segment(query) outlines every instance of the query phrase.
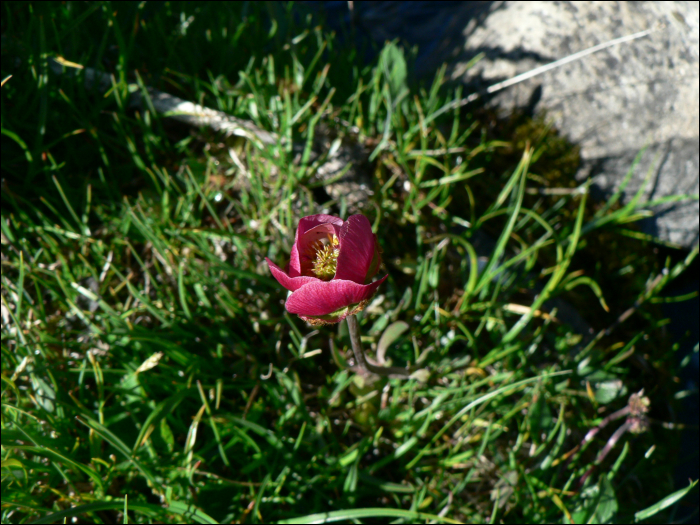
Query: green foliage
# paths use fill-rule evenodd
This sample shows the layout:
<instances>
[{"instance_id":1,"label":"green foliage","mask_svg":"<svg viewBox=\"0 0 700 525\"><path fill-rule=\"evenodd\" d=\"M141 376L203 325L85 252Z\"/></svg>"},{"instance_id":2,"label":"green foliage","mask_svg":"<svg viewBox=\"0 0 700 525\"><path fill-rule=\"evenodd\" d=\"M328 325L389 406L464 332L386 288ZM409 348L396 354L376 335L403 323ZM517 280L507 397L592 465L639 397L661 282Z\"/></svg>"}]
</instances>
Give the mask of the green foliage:
<instances>
[{"instance_id":1,"label":"green foliage","mask_svg":"<svg viewBox=\"0 0 700 525\"><path fill-rule=\"evenodd\" d=\"M619 230L640 214L642 202L593 208L586 191L540 192L567 187L576 155L550 130L492 137L493 129L459 106L460 89L449 91L441 68L428 88L407 85L408 61L397 44L387 44L375 64L361 64L356 50L343 48L298 5L271 3L5 3L2 77L13 75L2 88L2 523L52 523L74 518L96 522L304 522L377 520L453 522L606 522L661 518L690 488L671 494L674 431L656 427L597 458L616 425L578 447L586 434L643 387L661 418L677 389L654 300L698 255L658 263L644 257L625 261L626 290L613 298L588 250L598 236L647 246ZM284 293L269 273L263 257L282 260L288 253L299 217L324 211L345 216L348 202L329 200L316 173L329 154L316 148L324 140L336 148L357 144L367 153L373 193L363 209L376 228L389 278L362 318L364 342L382 360L428 368L429 378L366 383L346 369L350 342L344 325L315 331L284 311ZM152 110L148 86L251 121L278 137L274 145L187 128ZM86 70L55 75L47 65L52 56L113 74L110 87L85 87ZM130 107L130 92L143 95L146 107ZM565 310L573 302L590 326Z\"/></svg>"}]
</instances>

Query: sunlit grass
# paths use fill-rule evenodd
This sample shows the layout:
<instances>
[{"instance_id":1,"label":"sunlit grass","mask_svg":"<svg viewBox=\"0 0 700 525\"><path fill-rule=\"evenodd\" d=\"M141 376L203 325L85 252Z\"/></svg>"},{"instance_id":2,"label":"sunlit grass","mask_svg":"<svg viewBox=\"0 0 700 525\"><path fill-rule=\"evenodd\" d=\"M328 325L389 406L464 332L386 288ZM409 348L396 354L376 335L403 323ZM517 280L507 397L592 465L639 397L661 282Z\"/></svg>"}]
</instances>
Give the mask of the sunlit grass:
<instances>
[{"instance_id":1,"label":"sunlit grass","mask_svg":"<svg viewBox=\"0 0 700 525\"><path fill-rule=\"evenodd\" d=\"M629 261L623 293L601 287L583 262L598 233L616 239L641 212L642 202L594 208L586 190L539 195L549 182L537 172L551 147L544 134L518 146L507 137L491 138L481 122L456 103L463 93L446 85L442 68L430 86L409 86L404 52L388 44L374 63L365 65L297 7L279 4L66 4L4 4L6 24L2 76L13 75L2 89L3 161L2 221L3 523L58 522L75 518L97 522L255 522L384 519L399 522L581 522L634 521L636 512L651 507L642 517L669 518L675 431L657 426L634 437L626 432L602 460L599 454L624 420L616 421L578 448L585 436L644 386L654 411L663 418L670 398L682 388L673 382L673 348L659 349L664 321L649 303L696 258L697 251L656 266L641 258ZM364 343L373 352L384 351L394 365L419 365L431 371L427 382L384 380L368 385L346 369L350 343L345 326L315 330L284 311L284 292L268 272L264 257L281 260L289 254L298 218L323 211L343 216L360 211L368 216L383 248L388 279L361 319ZM277 138L273 145L186 127L151 110L148 86L250 121ZM359 202L319 176L319 169L340 150L361 150L355 162L370 186ZM113 74L108 90L85 89L84 72L52 74L47 59L56 57ZM580 329L589 311L566 312L567 301L583 302L598 320ZM496 157L516 148L518 160L502 169ZM132 108L128 93L141 92L146 105Z\"/></svg>"}]
</instances>

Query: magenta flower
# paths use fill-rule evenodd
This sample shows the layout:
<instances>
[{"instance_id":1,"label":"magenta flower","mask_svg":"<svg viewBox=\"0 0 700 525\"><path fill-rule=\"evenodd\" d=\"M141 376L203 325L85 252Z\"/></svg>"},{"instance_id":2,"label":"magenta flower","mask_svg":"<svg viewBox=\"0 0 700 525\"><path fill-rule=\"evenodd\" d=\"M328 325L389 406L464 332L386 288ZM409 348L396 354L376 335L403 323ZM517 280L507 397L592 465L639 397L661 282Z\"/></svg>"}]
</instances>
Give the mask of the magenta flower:
<instances>
[{"instance_id":1,"label":"magenta flower","mask_svg":"<svg viewBox=\"0 0 700 525\"><path fill-rule=\"evenodd\" d=\"M320 214L302 218L298 226L289 264L286 272L266 257L267 262L273 275L283 287L292 292L285 304L287 310L308 322L317 325L338 322L364 309L386 276L375 282L370 282L378 271L381 263L381 251L368 219L361 214L350 216L346 222L334 216Z\"/></svg>"}]
</instances>

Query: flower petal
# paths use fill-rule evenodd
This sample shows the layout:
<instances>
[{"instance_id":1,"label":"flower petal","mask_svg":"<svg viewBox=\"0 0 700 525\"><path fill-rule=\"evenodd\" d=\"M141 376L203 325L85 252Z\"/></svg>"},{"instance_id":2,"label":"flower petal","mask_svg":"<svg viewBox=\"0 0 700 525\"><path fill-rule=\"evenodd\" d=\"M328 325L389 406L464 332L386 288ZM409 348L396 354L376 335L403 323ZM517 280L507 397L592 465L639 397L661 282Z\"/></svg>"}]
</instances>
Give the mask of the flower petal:
<instances>
[{"instance_id":1,"label":"flower petal","mask_svg":"<svg viewBox=\"0 0 700 525\"><path fill-rule=\"evenodd\" d=\"M370 221L363 215L358 214L352 216L343 224L340 234L340 253L338 258L335 279L349 280L358 283L364 284L377 248L376 236L372 233Z\"/></svg>"},{"instance_id":2,"label":"flower petal","mask_svg":"<svg viewBox=\"0 0 700 525\"><path fill-rule=\"evenodd\" d=\"M308 317L313 316L321 316L329 314L341 308L358 303L371 297L388 276L388 275L379 280L367 285L359 284L351 281L335 279L327 282L317 280L307 283L295 291L286 301L286 308L289 312Z\"/></svg>"},{"instance_id":3,"label":"flower petal","mask_svg":"<svg viewBox=\"0 0 700 525\"><path fill-rule=\"evenodd\" d=\"M316 214L318 215L307 216L300 219L296 235L296 240L309 230L320 224L330 224L336 227L338 232L345 222L341 219L334 216L323 214Z\"/></svg>"},{"instance_id":4,"label":"flower petal","mask_svg":"<svg viewBox=\"0 0 700 525\"><path fill-rule=\"evenodd\" d=\"M330 215L320 214L305 217L300 220L296 233L294 246L292 248L289 269L289 275L293 278L304 274L302 267L308 271L305 254L309 244L315 239L310 240L304 236L310 230L320 225L329 225L329 228L323 228L329 233L333 233L339 237L341 228L344 225L342 219Z\"/></svg>"},{"instance_id":5,"label":"flower petal","mask_svg":"<svg viewBox=\"0 0 700 525\"><path fill-rule=\"evenodd\" d=\"M297 250L300 267L300 275L313 276L313 262L316 255L316 250L312 247L317 241L322 240L328 243L331 236L337 234L333 224L319 224L300 235L295 245Z\"/></svg>"},{"instance_id":6,"label":"flower petal","mask_svg":"<svg viewBox=\"0 0 700 525\"><path fill-rule=\"evenodd\" d=\"M292 247L288 269L289 275L291 277L297 277L301 275L301 266L299 254L297 247L296 242Z\"/></svg>"},{"instance_id":7,"label":"flower petal","mask_svg":"<svg viewBox=\"0 0 700 525\"><path fill-rule=\"evenodd\" d=\"M293 292L310 282L319 281L320 283L320 280L314 277L299 276L295 277L291 277L278 266L266 257L267 262L271 272L277 281L288 290Z\"/></svg>"}]
</instances>

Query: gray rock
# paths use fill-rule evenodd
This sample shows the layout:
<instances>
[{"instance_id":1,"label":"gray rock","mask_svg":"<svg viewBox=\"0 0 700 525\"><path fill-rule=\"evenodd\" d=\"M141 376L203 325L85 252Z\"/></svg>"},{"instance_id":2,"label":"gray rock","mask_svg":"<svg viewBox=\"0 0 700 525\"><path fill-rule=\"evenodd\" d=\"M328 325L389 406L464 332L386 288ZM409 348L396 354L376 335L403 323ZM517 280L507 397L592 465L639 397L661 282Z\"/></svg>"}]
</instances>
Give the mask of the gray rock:
<instances>
[{"instance_id":1,"label":"gray rock","mask_svg":"<svg viewBox=\"0 0 700 525\"><path fill-rule=\"evenodd\" d=\"M497 93L490 102L506 113L519 106L534 112L542 110L569 139L581 145L582 168L578 175L582 180L591 175L598 186L607 195L618 187L639 151L648 146L622 199L631 199L651 169L651 180L645 191L645 199L655 199L679 193L694 194L696 199L657 207L655 218L642 223L643 230L666 241L690 248L698 243L699 119L699 10L696 2L493 2L488 16L471 19L464 32L465 49L453 65L452 75L479 89L607 41L652 28L658 29L643 38L613 46L562 66ZM486 57L465 73L464 64L480 52Z\"/></svg>"}]
</instances>

